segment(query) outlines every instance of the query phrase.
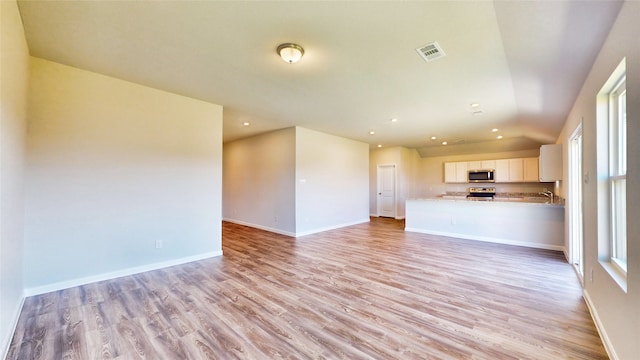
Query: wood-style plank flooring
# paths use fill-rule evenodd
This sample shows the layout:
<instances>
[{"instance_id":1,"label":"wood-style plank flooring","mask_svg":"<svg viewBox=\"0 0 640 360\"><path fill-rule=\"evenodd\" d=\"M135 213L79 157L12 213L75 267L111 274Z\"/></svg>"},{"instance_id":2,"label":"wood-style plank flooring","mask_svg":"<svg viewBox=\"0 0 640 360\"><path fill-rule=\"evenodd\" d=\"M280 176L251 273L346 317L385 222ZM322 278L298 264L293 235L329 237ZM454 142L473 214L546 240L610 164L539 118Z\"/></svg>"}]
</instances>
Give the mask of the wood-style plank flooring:
<instances>
[{"instance_id":1,"label":"wood-style plank flooring","mask_svg":"<svg viewBox=\"0 0 640 360\"><path fill-rule=\"evenodd\" d=\"M440 359L608 359L581 294L581 288L571 267L559 252L463 240L403 232L403 221L373 218L372 222L295 239L230 223L223 223L223 256L164 269L27 298L7 359Z\"/></svg>"}]
</instances>

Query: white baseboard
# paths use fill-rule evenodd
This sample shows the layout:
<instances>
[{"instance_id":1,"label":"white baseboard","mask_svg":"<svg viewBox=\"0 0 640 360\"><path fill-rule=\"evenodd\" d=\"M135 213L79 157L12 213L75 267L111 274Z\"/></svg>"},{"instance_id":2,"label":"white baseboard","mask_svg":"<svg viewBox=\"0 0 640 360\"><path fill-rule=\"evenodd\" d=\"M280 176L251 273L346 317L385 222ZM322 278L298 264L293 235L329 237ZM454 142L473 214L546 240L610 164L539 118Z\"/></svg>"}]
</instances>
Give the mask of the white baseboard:
<instances>
[{"instance_id":1,"label":"white baseboard","mask_svg":"<svg viewBox=\"0 0 640 360\"><path fill-rule=\"evenodd\" d=\"M365 219L359 220L352 222L344 223L327 227L319 228L307 231L296 233L295 237L299 237L313 234L326 231L333 230L349 226L365 223L370 222L370 221L369 217Z\"/></svg>"},{"instance_id":2,"label":"white baseboard","mask_svg":"<svg viewBox=\"0 0 640 360\"><path fill-rule=\"evenodd\" d=\"M12 339L16 331L20 315L22 311L24 304L25 300L25 296L22 296L16 309L12 317L9 328L11 331L6 334L3 334L3 338L0 341L0 359L6 359Z\"/></svg>"},{"instance_id":3,"label":"white baseboard","mask_svg":"<svg viewBox=\"0 0 640 360\"><path fill-rule=\"evenodd\" d=\"M222 250L202 254L150 264L142 266L134 267L107 273L64 281L30 288L24 290L25 297L37 295L92 283L136 274L140 273L183 264L223 255Z\"/></svg>"},{"instance_id":4,"label":"white baseboard","mask_svg":"<svg viewBox=\"0 0 640 360\"><path fill-rule=\"evenodd\" d=\"M529 242L525 242L515 241L507 239L496 238L490 237L476 236L465 234L452 233L444 232L432 231L428 231L421 229L415 228L405 227L405 231L415 232L433 235L452 237L461 239L472 240L495 243L535 248L552 250L559 251L565 251L563 246L544 244Z\"/></svg>"},{"instance_id":5,"label":"white baseboard","mask_svg":"<svg viewBox=\"0 0 640 360\"><path fill-rule=\"evenodd\" d=\"M275 228L273 228L257 224L247 222L239 220L227 218L223 218L222 220L228 222L250 227L282 235L293 237L297 236L296 235L295 233Z\"/></svg>"},{"instance_id":6,"label":"white baseboard","mask_svg":"<svg viewBox=\"0 0 640 360\"><path fill-rule=\"evenodd\" d=\"M359 224L363 223L370 222L369 218L352 222L334 225L327 227L319 228L301 232L294 233L264 226L262 225L254 224L238 220L226 218L223 218L223 221L225 221L237 224L254 228L271 232L283 235L294 237L299 237L313 234L345 227Z\"/></svg>"},{"instance_id":7,"label":"white baseboard","mask_svg":"<svg viewBox=\"0 0 640 360\"><path fill-rule=\"evenodd\" d=\"M611 342L602 323L590 297L587 290L584 288L583 294L586 304L602 341L606 351L608 355L611 360L619 360L619 359Z\"/></svg>"}]
</instances>

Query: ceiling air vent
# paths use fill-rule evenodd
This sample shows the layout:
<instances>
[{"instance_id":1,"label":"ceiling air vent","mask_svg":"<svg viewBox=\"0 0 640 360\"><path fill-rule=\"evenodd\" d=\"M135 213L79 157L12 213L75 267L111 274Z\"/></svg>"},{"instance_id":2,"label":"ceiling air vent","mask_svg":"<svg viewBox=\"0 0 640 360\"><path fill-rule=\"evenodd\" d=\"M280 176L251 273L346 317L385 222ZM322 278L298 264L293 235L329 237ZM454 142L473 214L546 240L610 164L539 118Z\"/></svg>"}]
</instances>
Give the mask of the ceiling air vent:
<instances>
[{"instance_id":1,"label":"ceiling air vent","mask_svg":"<svg viewBox=\"0 0 640 360\"><path fill-rule=\"evenodd\" d=\"M428 44L418 48L416 50L423 59L428 62L445 56L444 52L437 42L433 42L435 43Z\"/></svg>"}]
</instances>

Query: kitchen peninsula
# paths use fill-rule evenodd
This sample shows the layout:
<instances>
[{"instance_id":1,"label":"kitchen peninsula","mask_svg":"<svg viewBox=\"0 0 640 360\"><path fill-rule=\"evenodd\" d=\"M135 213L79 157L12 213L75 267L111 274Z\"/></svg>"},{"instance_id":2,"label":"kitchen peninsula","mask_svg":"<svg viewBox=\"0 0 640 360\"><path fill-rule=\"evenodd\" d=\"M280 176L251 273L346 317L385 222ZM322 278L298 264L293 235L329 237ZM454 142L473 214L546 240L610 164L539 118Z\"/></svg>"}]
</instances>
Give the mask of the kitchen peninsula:
<instances>
[{"instance_id":1,"label":"kitchen peninsula","mask_svg":"<svg viewBox=\"0 0 640 360\"><path fill-rule=\"evenodd\" d=\"M416 232L468 239L564 251L564 206L561 201L550 201L544 198L528 197L515 198L511 197L482 200L454 196L419 199L411 199L406 201L406 218L405 231Z\"/></svg>"}]
</instances>

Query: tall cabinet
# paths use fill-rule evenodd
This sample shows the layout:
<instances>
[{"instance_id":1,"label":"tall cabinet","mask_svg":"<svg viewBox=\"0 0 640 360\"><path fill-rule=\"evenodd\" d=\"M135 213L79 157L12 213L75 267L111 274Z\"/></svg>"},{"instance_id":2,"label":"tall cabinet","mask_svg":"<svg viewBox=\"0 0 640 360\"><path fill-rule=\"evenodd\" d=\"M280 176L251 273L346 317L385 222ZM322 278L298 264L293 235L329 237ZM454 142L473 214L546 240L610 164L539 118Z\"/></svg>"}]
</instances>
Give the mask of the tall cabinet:
<instances>
[{"instance_id":1,"label":"tall cabinet","mask_svg":"<svg viewBox=\"0 0 640 360\"><path fill-rule=\"evenodd\" d=\"M549 145L542 145L540 149L539 166L539 182L553 182L558 180L562 180L562 144L553 144Z\"/></svg>"}]
</instances>

